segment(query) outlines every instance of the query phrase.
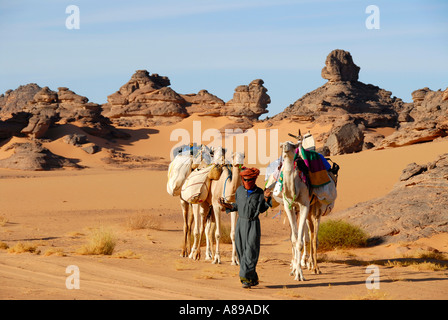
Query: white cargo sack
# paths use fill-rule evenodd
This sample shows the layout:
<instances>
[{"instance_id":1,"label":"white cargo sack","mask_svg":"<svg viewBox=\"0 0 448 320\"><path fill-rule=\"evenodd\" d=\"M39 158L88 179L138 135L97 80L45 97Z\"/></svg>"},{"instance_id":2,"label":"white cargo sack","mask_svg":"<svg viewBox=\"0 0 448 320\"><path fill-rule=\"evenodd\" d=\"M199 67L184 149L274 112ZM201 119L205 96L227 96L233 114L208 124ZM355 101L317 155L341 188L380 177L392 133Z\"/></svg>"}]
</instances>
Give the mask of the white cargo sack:
<instances>
[{"instance_id":1,"label":"white cargo sack","mask_svg":"<svg viewBox=\"0 0 448 320\"><path fill-rule=\"evenodd\" d=\"M196 204L204 202L207 199L210 185L209 171L210 172L214 166L210 165L207 167L199 170L197 169L192 172L187 178L182 186L181 191L181 198L189 203Z\"/></svg>"},{"instance_id":2,"label":"white cargo sack","mask_svg":"<svg viewBox=\"0 0 448 320\"><path fill-rule=\"evenodd\" d=\"M167 191L170 195L175 196L180 196L182 186L191 171L192 161L193 163L192 157L188 155L177 155L170 164L168 170L168 174Z\"/></svg>"}]
</instances>

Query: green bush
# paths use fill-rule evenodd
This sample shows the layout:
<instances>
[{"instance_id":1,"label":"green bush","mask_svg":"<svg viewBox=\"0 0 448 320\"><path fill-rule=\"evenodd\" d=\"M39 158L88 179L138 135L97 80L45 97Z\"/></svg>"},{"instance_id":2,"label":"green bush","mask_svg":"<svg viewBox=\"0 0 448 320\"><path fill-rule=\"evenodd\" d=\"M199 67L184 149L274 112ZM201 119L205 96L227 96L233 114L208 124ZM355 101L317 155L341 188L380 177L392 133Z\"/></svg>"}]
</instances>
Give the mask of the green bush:
<instances>
[{"instance_id":1,"label":"green bush","mask_svg":"<svg viewBox=\"0 0 448 320\"><path fill-rule=\"evenodd\" d=\"M368 235L360 228L349 223L339 220L328 220L320 224L318 236L318 246L319 250L327 251L332 250L338 248L353 248L364 247L367 245Z\"/></svg>"}]
</instances>

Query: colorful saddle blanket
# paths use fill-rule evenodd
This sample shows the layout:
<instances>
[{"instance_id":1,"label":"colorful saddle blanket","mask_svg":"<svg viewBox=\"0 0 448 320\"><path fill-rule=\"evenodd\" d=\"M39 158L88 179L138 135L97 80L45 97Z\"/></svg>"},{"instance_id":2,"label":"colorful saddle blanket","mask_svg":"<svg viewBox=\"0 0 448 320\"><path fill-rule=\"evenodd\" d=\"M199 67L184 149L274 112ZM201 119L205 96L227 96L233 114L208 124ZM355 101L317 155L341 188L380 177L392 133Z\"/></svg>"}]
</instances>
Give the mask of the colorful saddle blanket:
<instances>
[{"instance_id":1,"label":"colorful saddle blanket","mask_svg":"<svg viewBox=\"0 0 448 320\"><path fill-rule=\"evenodd\" d=\"M304 149L303 147L300 147L300 154L305 163L309 170L308 176L309 174L310 183L312 187L320 187L325 185L331 182L330 178L327 172L327 168L331 167L323 156L317 152L309 150Z\"/></svg>"}]
</instances>

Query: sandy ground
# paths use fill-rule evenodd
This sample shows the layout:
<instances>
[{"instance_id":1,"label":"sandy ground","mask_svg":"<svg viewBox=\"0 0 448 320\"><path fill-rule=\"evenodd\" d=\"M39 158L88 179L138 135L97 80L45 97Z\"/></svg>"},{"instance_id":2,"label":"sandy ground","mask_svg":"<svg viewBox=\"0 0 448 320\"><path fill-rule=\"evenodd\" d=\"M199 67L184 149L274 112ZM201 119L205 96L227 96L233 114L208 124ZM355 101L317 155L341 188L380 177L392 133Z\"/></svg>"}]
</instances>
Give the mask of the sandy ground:
<instances>
[{"instance_id":1,"label":"sandy ground","mask_svg":"<svg viewBox=\"0 0 448 320\"><path fill-rule=\"evenodd\" d=\"M251 289L241 289L238 277L238 267L230 264L231 244L222 244L222 264L216 266L203 258L199 261L179 257L182 234L182 220L178 199L166 194L166 172L143 169L124 170L105 165L101 159L107 155L104 150L92 156L75 147L66 145L60 138L68 132L77 132L79 128L66 126L52 131L56 141L46 143L46 147L58 154L81 160L81 164L89 167L82 170L63 170L48 172L30 172L1 169L0 174L0 216L8 221L0 227L0 241L11 247L20 242L34 244L39 252L15 254L0 249L0 299L229 299L233 300L314 299L446 299L448 291L448 271L419 270L414 267L394 267L383 265L387 260L398 261L402 258L398 248L404 244L385 245L368 248L328 252L320 265L323 274L315 275L305 270L306 282L297 282L288 274L291 255L288 224L284 214L277 215L279 208L270 210L261 216L262 242L258 269L260 285ZM332 157L341 167L335 211L344 209L359 202L381 196L390 191L405 166L410 162L427 163L448 149L448 140L405 147ZM105 147L112 147L131 154L164 157L160 161L166 163L169 159L170 150L179 140L169 141L174 128L182 128L193 131L193 121L201 121L201 131L212 128L220 128L227 123L226 119L191 117L176 125L154 128L126 129L134 137L128 141L107 142L89 137L93 141ZM77 250L85 244L92 230L100 227L108 229L116 236L117 244L113 256L90 256L77 254ZM406 245L417 248L429 246L448 253L448 234L441 234ZM149 216L158 224L156 229L130 230L127 225L130 217ZM287 132L297 133L297 123L276 123L266 130L278 129L278 141L291 140ZM380 290L368 290L366 267L372 263L379 267ZM72 265L79 267L80 288L69 290L66 286L67 277L66 268ZM302 124L303 131L310 130L316 136L329 128ZM4 144L0 151L0 159L8 156ZM223 213L223 222L229 225L229 217ZM257 124L254 130L265 129L264 124ZM47 254L58 249L63 255ZM258 158L255 166L264 167ZM258 183L262 185L264 177L260 177Z\"/></svg>"}]
</instances>

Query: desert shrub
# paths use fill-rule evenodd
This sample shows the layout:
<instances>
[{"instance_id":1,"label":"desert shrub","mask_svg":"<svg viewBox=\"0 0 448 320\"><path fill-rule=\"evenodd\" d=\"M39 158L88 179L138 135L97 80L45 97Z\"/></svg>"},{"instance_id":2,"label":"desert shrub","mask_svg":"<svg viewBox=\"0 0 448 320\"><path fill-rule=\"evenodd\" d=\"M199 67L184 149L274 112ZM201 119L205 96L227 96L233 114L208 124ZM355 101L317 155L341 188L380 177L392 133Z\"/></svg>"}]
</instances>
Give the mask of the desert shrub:
<instances>
[{"instance_id":1,"label":"desert shrub","mask_svg":"<svg viewBox=\"0 0 448 320\"><path fill-rule=\"evenodd\" d=\"M319 246L319 250L327 251L332 250L338 248L354 248L363 247L367 245L367 241L368 237L366 233L360 228L349 223L341 220L329 220L322 223L319 228L318 240Z\"/></svg>"},{"instance_id":2,"label":"desert shrub","mask_svg":"<svg viewBox=\"0 0 448 320\"><path fill-rule=\"evenodd\" d=\"M8 218L2 215L0 215L0 226L5 226L8 221L9 221Z\"/></svg>"},{"instance_id":3,"label":"desert shrub","mask_svg":"<svg viewBox=\"0 0 448 320\"><path fill-rule=\"evenodd\" d=\"M160 221L155 218L155 217L148 215L137 215L135 216L129 216L126 221L126 226L128 230L153 229L156 230L160 230Z\"/></svg>"},{"instance_id":4,"label":"desert shrub","mask_svg":"<svg viewBox=\"0 0 448 320\"><path fill-rule=\"evenodd\" d=\"M116 243L116 239L112 232L103 228L100 228L93 231L89 238L88 243L80 248L77 252L84 255L110 255L113 253Z\"/></svg>"},{"instance_id":5,"label":"desert shrub","mask_svg":"<svg viewBox=\"0 0 448 320\"><path fill-rule=\"evenodd\" d=\"M23 253L27 252L39 254L40 252L41 251L37 250L37 246L31 243L26 243L18 242L15 246L8 248L7 251L9 253Z\"/></svg>"}]
</instances>

